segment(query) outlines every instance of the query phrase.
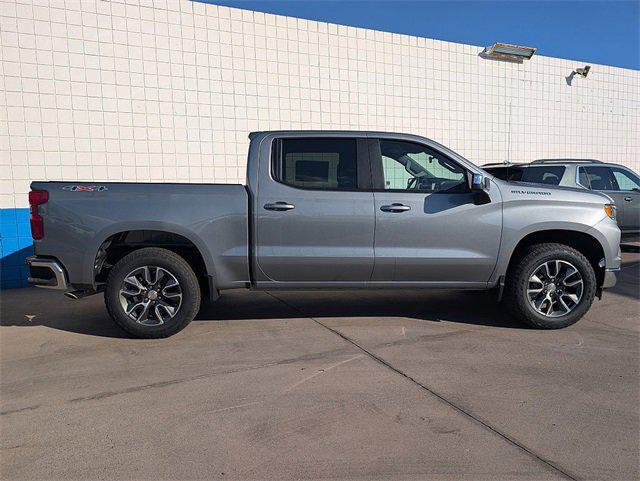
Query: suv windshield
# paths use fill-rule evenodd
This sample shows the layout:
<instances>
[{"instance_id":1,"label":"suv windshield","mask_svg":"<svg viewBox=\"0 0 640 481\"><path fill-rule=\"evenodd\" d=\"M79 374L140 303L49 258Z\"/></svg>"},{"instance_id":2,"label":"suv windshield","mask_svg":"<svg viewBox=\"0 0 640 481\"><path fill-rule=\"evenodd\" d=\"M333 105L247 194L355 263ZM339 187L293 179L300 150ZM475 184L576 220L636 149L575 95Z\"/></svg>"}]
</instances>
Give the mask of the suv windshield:
<instances>
[{"instance_id":1,"label":"suv windshield","mask_svg":"<svg viewBox=\"0 0 640 481\"><path fill-rule=\"evenodd\" d=\"M486 170L500 179L512 182L518 182L535 183L551 185L559 185L566 168L563 166L554 165L534 166L513 166L488 167Z\"/></svg>"}]
</instances>

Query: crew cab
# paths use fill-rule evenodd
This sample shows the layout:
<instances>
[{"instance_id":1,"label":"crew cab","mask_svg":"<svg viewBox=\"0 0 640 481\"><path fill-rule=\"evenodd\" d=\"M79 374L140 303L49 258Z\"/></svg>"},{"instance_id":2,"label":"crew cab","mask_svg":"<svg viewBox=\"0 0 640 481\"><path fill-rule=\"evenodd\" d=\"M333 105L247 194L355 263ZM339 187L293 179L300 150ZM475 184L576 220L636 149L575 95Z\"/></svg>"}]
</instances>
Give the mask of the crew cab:
<instances>
[{"instance_id":1,"label":"crew cab","mask_svg":"<svg viewBox=\"0 0 640 481\"><path fill-rule=\"evenodd\" d=\"M32 182L29 198L35 255L27 260L33 285L63 290L74 299L103 291L108 312L117 324L134 336L146 338L166 337L180 331L195 317L203 297L213 302L223 291L231 289L273 290L278 289L495 289L498 299L504 298L515 317L541 329L562 328L579 320L602 290L615 285L615 272L620 268L619 231L609 197L587 190L507 182L499 180L444 146L423 137L397 133L330 131L274 131L250 133L246 185L207 184L75 182Z\"/></svg>"}]
</instances>

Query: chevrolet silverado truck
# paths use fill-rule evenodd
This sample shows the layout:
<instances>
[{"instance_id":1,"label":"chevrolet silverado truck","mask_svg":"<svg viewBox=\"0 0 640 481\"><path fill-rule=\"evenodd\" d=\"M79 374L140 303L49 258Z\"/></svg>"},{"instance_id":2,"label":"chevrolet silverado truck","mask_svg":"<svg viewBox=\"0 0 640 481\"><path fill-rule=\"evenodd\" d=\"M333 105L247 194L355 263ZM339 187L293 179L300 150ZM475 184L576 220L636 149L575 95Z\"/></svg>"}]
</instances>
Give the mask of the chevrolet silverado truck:
<instances>
[{"instance_id":1,"label":"chevrolet silverado truck","mask_svg":"<svg viewBox=\"0 0 640 481\"><path fill-rule=\"evenodd\" d=\"M103 291L108 313L118 325L135 337L164 338L182 330L197 314L202 299L213 301L227 289L282 290L307 289L495 289L498 300L504 299L514 317L542 329L562 328L578 321L604 289L614 285L621 261L619 246L620 235L611 198L603 194L580 189L501 181L442 145L421 136L394 133L329 131L277 131L251 133L246 185L205 184L74 182L33 182L29 196L35 255L27 259L32 285L67 291L66 296L77 299Z\"/></svg>"}]
</instances>

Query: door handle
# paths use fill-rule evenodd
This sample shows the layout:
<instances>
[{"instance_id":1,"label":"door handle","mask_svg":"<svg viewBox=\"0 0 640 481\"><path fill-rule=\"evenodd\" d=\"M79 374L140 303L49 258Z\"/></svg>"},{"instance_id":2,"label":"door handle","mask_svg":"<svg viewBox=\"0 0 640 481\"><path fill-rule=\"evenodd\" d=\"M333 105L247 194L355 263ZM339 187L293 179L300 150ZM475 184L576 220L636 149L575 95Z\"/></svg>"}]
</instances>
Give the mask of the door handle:
<instances>
[{"instance_id":1,"label":"door handle","mask_svg":"<svg viewBox=\"0 0 640 481\"><path fill-rule=\"evenodd\" d=\"M264 209L268 210L279 211L286 211L291 210L295 208L295 205L280 201L278 202L272 203L268 203L264 205Z\"/></svg>"},{"instance_id":2,"label":"door handle","mask_svg":"<svg viewBox=\"0 0 640 481\"><path fill-rule=\"evenodd\" d=\"M403 212L411 210L411 207L400 203L394 203L390 205L384 205L380 207L380 210L384 212L388 212L397 213Z\"/></svg>"},{"instance_id":3,"label":"door handle","mask_svg":"<svg viewBox=\"0 0 640 481\"><path fill-rule=\"evenodd\" d=\"M632 200L632 197L628 196L626 197L624 197L624 201L629 202L633 201Z\"/></svg>"}]
</instances>

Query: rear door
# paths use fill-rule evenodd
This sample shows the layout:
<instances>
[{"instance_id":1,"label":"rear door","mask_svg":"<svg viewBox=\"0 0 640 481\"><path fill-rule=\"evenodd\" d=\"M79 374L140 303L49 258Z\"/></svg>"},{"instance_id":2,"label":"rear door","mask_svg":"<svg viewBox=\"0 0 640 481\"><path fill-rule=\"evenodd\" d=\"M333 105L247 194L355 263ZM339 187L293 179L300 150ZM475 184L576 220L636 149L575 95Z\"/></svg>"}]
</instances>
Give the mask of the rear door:
<instances>
[{"instance_id":1,"label":"rear door","mask_svg":"<svg viewBox=\"0 0 640 481\"><path fill-rule=\"evenodd\" d=\"M256 226L257 279L268 282L275 281L285 283L363 283L369 280L373 267L374 218L367 145L365 140L352 137L283 137L272 140L265 148L270 149L270 170L261 158L257 199L254 203Z\"/></svg>"},{"instance_id":2,"label":"rear door","mask_svg":"<svg viewBox=\"0 0 640 481\"><path fill-rule=\"evenodd\" d=\"M375 139L372 148L372 180L374 187L376 223L375 242L375 264L372 281L388 281L442 284L453 283L458 284L481 285L487 282L495 266L500 242L502 223L501 198L497 188L492 189L487 197L479 199L477 194L470 191L467 179L468 171L443 153L420 143L381 138Z\"/></svg>"}]
</instances>

